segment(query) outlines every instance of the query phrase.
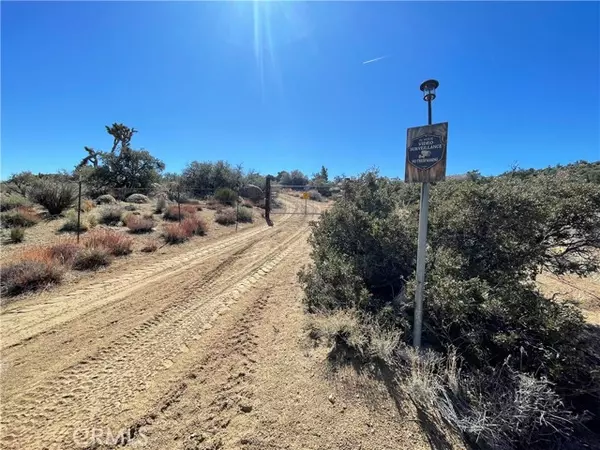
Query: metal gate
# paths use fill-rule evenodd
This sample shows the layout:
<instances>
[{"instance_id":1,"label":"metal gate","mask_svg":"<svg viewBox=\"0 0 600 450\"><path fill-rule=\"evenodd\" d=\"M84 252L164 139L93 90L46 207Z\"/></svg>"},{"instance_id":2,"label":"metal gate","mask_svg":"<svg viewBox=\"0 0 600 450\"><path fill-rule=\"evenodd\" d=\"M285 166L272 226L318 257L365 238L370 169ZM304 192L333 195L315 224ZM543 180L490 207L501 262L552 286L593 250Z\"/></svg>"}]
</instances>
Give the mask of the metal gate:
<instances>
[{"instance_id":1,"label":"metal gate","mask_svg":"<svg viewBox=\"0 0 600 450\"><path fill-rule=\"evenodd\" d=\"M335 188L331 186L313 185L308 184L303 186L273 183L271 177L267 177L265 196L265 217L270 226L274 215L288 215L312 217L318 216L321 214L325 200L331 197Z\"/></svg>"}]
</instances>

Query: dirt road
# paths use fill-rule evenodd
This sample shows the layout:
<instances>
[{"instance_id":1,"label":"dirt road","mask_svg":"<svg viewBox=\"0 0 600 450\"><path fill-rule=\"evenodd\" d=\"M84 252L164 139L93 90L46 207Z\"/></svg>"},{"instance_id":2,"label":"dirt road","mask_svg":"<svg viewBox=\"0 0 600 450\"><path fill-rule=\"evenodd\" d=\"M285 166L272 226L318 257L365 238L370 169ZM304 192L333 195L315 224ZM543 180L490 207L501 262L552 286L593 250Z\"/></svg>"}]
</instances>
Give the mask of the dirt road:
<instances>
[{"instance_id":1,"label":"dirt road","mask_svg":"<svg viewBox=\"0 0 600 450\"><path fill-rule=\"evenodd\" d=\"M25 449L114 448L124 446L154 449L249 449L428 448L426 437L415 422L408 420L410 413L398 409L382 384L345 370L332 374L324 369L325 348L313 348L304 336L300 288L295 274L308 260L309 218L289 213L303 211L305 205L297 198L283 197L286 213L275 217L274 228L263 224L209 243L200 242L191 250L118 273L98 274L95 278L7 305L1 312L2 449ZM320 207L311 202L312 211Z\"/></svg>"}]
</instances>

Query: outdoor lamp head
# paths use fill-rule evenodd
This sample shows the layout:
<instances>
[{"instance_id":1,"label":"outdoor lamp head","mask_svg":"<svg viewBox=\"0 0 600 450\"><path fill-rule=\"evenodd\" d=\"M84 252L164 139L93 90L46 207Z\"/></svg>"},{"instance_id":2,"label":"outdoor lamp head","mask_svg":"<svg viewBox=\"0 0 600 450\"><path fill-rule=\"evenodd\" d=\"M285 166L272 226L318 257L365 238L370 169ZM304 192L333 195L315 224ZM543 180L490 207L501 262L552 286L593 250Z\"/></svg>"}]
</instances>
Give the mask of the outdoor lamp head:
<instances>
[{"instance_id":1,"label":"outdoor lamp head","mask_svg":"<svg viewBox=\"0 0 600 450\"><path fill-rule=\"evenodd\" d=\"M425 101L433 101L436 97L435 92L440 83L436 80L432 79L424 82L420 85L420 90L423 92Z\"/></svg>"}]
</instances>

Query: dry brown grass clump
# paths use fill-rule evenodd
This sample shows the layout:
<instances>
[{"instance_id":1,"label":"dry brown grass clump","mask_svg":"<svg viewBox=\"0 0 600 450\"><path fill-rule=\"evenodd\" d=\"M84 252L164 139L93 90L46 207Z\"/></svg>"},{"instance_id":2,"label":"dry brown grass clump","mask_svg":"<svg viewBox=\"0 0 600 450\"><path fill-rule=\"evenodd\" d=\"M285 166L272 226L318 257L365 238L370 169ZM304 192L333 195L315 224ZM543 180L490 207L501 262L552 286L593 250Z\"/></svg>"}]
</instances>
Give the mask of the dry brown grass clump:
<instances>
[{"instance_id":1,"label":"dry brown grass clump","mask_svg":"<svg viewBox=\"0 0 600 450\"><path fill-rule=\"evenodd\" d=\"M216 222L222 225L232 225L236 223L236 211L232 208L225 208L216 212L215 219Z\"/></svg>"},{"instance_id":2,"label":"dry brown grass clump","mask_svg":"<svg viewBox=\"0 0 600 450\"><path fill-rule=\"evenodd\" d=\"M63 267L58 263L53 261L35 260L23 260L2 269L0 285L0 291L4 295L12 296L44 287L51 284L60 282L64 273Z\"/></svg>"},{"instance_id":3,"label":"dry brown grass clump","mask_svg":"<svg viewBox=\"0 0 600 450\"><path fill-rule=\"evenodd\" d=\"M189 236L196 235L202 236L206 234L208 230L208 226L206 222L200 218L195 216L193 217L189 217L182 221L181 224L182 229L186 232Z\"/></svg>"},{"instance_id":4,"label":"dry brown grass clump","mask_svg":"<svg viewBox=\"0 0 600 450\"><path fill-rule=\"evenodd\" d=\"M181 220L195 215L197 210L197 206L186 204L182 204L180 205L173 205L168 207L163 214L163 218L166 220L176 221L180 220L179 212L181 209Z\"/></svg>"},{"instance_id":5,"label":"dry brown grass clump","mask_svg":"<svg viewBox=\"0 0 600 450\"><path fill-rule=\"evenodd\" d=\"M144 233L151 232L154 226L154 220L150 217L144 217L136 215L129 215L124 220L125 224L129 230L133 233Z\"/></svg>"},{"instance_id":6,"label":"dry brown grass clump","mask_svg":"<svg viewBox=\"0 0 600 450\"><path fill-rule=\"evenodd\" d=\"M77 270L93 270L110 264L113 256L121 256L131 253L134 241L132 237L120 232L104 229L91 232L85 236L80 246L72 239L66 239L50 246L33 246L23 249L16 257L15 262L2 268L0 291L3 295L12 296L42 288L48 285L60 282L65 271L69 268Z\"/></svg>"},{"instance_id":7,"label":"dry brown grass clump","mask_svg":"<svg viewBox=\"0 0 600 450\"><path fill-rule=\"evenodd\" d=\"M73 269L78 270L95 270L101 267L110 265L112 259L108 248L104 247L87 247L78 252L73 263Z\"/></svg>"},{"instance_id":8,"label":"dry brown grass clump","mask_svg":"<svg viewBox=\"0 0 600 450\"><path fill-rule=\"evenodd\" d=\"M0 280L0 291L2 295L13 296L26 292L36 290L61 281L65 270L64 266L57 260L52 257L48 247L40 246L33 246L25 249L17 255L15 262L7 266L2 268Z\"/></svg>"},{"instance_id":9,"label":"dry brown grass clump","mask_svg":"<svg viewBox=\"0 0 600 450\"><path fill-rule=\"evenodd\" d=\"M141 249L142 252L146 253L150 253L156 251L159 247L159 242L155 239L148 239L143 245Z\"/></svg>"},{"instance_id":10,"label":"dry brown grass clump","mask_svg":"<svg viewBox=\"0 0 600 450\"><path fill-rule=\"evenodd\" d=\"M92 231L86 236L83 242L84 247L89 248L105 248L112 256L122 256L131 253L134 241L132 237L121 232L105 229Z\"/></svg>"},{"instance_id":11,"label":"dry brown grass clump","mask_svg":"<svg viewBox=\"0 0 600 450\"><path fill-rule=\"evenodd\" d=\"M47 251L50 258L59 262L59 263L67 266L72 264L81 248L82 247L74 242L76 241L69 240L65 240L56 244L46 247L46 251Z\"/></svg>"},{"instance_id":12,"label":"dry brown grass clump","mask_svg":"<svg viewBox=\"0 0 600 450\"><path fill-rule=\"evenodd\" d=\"M172 224L166 224L163 229L163 236L166 242L170 244L177 244L182 243L188 240L192 236L187 230L183 228L182 224L176 223Z\"/></svg>"}]
</instances>

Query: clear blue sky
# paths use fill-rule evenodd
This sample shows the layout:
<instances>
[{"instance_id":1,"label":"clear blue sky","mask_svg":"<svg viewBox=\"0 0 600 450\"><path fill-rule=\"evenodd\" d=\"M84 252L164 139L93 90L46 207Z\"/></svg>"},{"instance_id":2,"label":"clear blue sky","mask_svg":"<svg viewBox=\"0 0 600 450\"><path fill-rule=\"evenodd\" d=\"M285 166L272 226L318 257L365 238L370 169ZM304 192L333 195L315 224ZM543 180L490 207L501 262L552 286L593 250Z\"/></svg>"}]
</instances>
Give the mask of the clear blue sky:
<instances>
[{"instance_id":1,"label":"clear blue sky","mask_svg":"<svg viewBox=\"0 0 600 450\"><path fill-rule=\"evenodd\" d=\"M600 8L597 2L408 3L370 2L241 2L127 3L123 2L1 3L1 111L2 177L21 170L48 171L73 168L84 155L83 145L108 150L111 141L103 126L120 121L139 130L133 141L134 147L144 147L165 162L169 171L180 171L189 161L223 159L265 172L297 168L312 174L324 163L332 174L354 174L374 166L389 176L403 176L406 128L426 124L426 106L417 87L427 78L436 78L441 82L434 105L434 122L449 121L448 173L454 174L477 168L485 174L501 173L516 161L523 167L541 167L583 159L600 160ZM362 62L387 55L384 59L366 65Z\"/></svg>"}]
</instances>

